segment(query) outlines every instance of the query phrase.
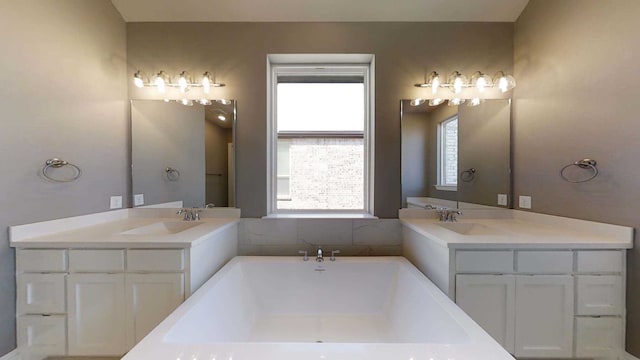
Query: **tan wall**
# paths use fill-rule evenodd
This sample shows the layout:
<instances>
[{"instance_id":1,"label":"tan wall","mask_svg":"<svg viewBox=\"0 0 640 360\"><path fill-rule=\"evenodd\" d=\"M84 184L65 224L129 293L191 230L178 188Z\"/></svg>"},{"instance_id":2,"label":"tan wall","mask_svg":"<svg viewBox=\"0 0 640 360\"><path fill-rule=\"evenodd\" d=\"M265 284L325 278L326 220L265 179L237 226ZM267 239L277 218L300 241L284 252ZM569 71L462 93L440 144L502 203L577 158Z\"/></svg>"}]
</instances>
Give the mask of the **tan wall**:
<instances>
[{"instance_id":1,"label":"tan wall","mask_svg":"<svg viewBox=\"0 0 640 360\"><path fill-rule=\"evenodd\" d=\"M232 129L226 129L219 126L211 121L205 120L206 174L206 203L212 203L217 207L224 207L228 206L228 143L232 143Z\"/></svg>"},{"instance_id":2,"label":"tan wall","mask_svg":"<svg viewBox=\"0 0 640 360\"><path fill-rule=\"evenodd\" d=\"M129 23L127 27L127 51L130 76L138 69L150 73L161 69L174 74L184 69L196 74L208 70L216 73L217 80L227 84L225 88L215 90L218 97L238 99L237 146L237 181L238 207L242 208L243 217L258 217L266 215L266 55L272 53L364 53L376 55L376 95L375 214L384 218L397 217L397 210L401 205L400 168L400 129L399 100L424 96L424 90L416 88L412 84L422 81L425 73L434 69L444 74L456 69L469 74L481 68L490 74L501 69L512 70L512 24L508 23ZM130 95L134 98L155 98L153 90L135 88L129 81Z\"/></svg>"},{"instance_id":3,"label":"tan wall","mask_svg":"<svg viewBox=\"0 0 640 360\"><path fill-rule=\"evenodd\" d=\"M532 195L532 211L637 227L640 227L640 194L638 187L640 176L639 144L640 80L639 22L636 17L640 12L640 1L634 0L601 1L597 0L531 0L515 25L514 50L514 73L518 82L513 107L514 139L514 195ZM628 251L627 308L627 350L636 356L640 356L640 238L636 232L635 249ZM580 184L571 184L560 179L559 171L564 165L586 157L597 159L600 175L592 181Z\"/></svg>"},{"instance_id":4,"label":"tan wall","mask_svg":"<svg viewBox=\"0 0 640 360\"><path fill-rule=\"evenodd\" d=\"M0 58L0 124L0 148L2 171L0 178L0 321L0 356L15 348L15 286L14 251L8 247L7 226L92 213L108 210L110 195L122 195L125 207L128 181L128 109L126 79L126 25L108 0L70 0L60 1L38 0L0 1L0 36L2 40L2 54ZM40 177L39 172L46 159L52 157L59 157L78 165L84 173L78 181L62 184L49 183Z\"/></svg>"}]
</instances>

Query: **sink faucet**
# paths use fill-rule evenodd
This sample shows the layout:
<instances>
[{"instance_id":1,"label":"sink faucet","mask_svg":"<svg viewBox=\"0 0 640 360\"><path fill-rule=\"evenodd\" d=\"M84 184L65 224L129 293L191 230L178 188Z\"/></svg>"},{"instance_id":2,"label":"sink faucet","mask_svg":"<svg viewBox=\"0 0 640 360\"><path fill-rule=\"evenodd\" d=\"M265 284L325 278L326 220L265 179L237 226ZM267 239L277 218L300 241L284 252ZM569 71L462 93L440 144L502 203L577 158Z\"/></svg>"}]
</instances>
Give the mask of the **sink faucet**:
<instances>
[{"instance_id":1,"label":"sink faucet","mask_svg":"<svg viewBox=\"0 0 640 360\"><path fill-rule=\"evenodd\" d=\"M184 208L179 210L176 214L180 215L184 214L183 221L195 221L200 220L200 214L201 210L196 208L190 209L189 209Z\"/></svg>"},{"instance_id":2,"label":"sink faucet","mask_svg":"<svg viewBox=\"0 0 640 360\"><path fill-rule=\"evenodd\" d=\"M440 221L443 222L456 222L457 220L457 215L461 215L463 213L459 210L446 209L437 210L440 217Z\"/></svg>"},{"instance_id":3,"label":"sink faucet","mask_svg":"<svg viewBox=\"0 0 640 360\"><path fill-rule=\"evenodd\" d=\"M323 255L323 251L320 246L317 250L317 254L316 261L319 262L323 262L324 260Z\"/></svg>"}]
</instances>

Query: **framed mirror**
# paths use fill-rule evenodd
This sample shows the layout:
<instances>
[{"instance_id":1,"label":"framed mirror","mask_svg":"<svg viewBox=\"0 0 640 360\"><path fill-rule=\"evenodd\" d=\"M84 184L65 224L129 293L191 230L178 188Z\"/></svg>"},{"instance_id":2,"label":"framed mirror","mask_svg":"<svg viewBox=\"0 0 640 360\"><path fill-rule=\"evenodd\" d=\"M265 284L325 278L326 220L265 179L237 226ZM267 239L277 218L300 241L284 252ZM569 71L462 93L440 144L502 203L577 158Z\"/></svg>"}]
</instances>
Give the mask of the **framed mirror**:
<instances>
[{"instance_id":1,"label":"framed mirror","mask_svg":"<svg viewBox=\"0 0 640 360\"><path fill-rule=\"evenodd\" d=\"M147 100L131 100L131 143L132 201L133 206L203 207L208 205L216 207L235 207L235 142L236 100L222 100L214 101L209 105L194 103L185 105L177 101Z\"/></svg>"},{"instance_id":2,"label":"framed mirror","mask_svg":"<svg viewBox=\"0 0 640 360\"><path fill-rule=\"evenodd\" d=\"M401 158L402 206L428 208L445 207L454 208L503 207L510 208L512 205L510 140L511 134L510 99L489 99L476 106L448 106L446 102L436 106L430 106L428 102L415 106L408 100L401 100Z\"/></svg>"}]
</instances>

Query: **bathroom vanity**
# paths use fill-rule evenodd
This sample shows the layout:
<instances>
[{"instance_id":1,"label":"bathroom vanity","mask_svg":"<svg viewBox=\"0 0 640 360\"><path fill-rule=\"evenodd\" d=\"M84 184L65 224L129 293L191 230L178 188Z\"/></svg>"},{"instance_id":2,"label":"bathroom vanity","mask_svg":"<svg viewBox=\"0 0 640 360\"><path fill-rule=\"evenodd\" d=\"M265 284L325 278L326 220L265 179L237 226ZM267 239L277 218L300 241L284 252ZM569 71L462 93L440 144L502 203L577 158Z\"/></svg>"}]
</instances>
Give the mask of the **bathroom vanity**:
<instances>
[{"instance_id":1,"label":"bathroom vanity","mask_svg":"<svg viewBox=\"0 0 640 360\"><path fill-rule=\"evenodd\" d=\"M237 254L237 225L240 214L237 209L203 211L200 221L184 221L175 214L175 209L129 209L119 211L10 227L11 245L16 248L17 304L18 346L22 359L42 359L52 355L85 356L120 356L130 349L229 260Z\"/></svg>"},{"instance_id":2,"label":"bathroom vanity","mask_svg":"<svg viewBox=\"0 0 640 360\"><path fill-rule=\"evenodd\" d=\"M403 225L404 255L411 261L460 307L511 353L517 357L534 358L596 358L617 359L624 351L626 250L632 247L633 228L510 210L466 210L458 222L444 223L423 210L403 209L400 216Z\"/></svg>"}]
</instances>

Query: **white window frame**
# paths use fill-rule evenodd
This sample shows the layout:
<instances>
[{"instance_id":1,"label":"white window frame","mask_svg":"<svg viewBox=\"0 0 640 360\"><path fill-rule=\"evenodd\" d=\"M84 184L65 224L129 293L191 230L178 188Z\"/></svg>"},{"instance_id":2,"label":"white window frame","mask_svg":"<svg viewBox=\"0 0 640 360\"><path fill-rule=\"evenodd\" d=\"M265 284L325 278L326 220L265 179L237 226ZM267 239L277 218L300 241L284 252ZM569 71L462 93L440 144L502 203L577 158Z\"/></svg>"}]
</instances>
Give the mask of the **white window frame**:
<instances>
[{"instance_id":1,"label":"white window frame","mask_svg":"<svg viewBox=\"0 0 640 360\"><path fill-rule=\"evenodd\" d=\"M267 205L267 217L294 217L298 215L305 217L329 217L336 216L373 217L374 211L374 161L375 121L374 110L375 56L370 54L268 54L267 59ZM291 210L277 209L277 102L277 81L279 75L313 75L354 75L363 76L365 93L364 110L365 121L364 128L364 174L363 209L351 210L330 209L326 210Z\"/></svg>"},{"instance_id":2,"label":"white window frame","mask_svg":"<svg viewBox=\"0 0 640 360\"><path fill-rule=\"evenodd\" d=\"M459 119L457 114L444 120L438 124L438 168L438 174L437 183L435 186L436 189L442 191L457 191L457 184L450 184L445 181L446 173L445 169L446 165L446 156L444 143L446 134L444 133L446 124L452 121L457 120L459 125Z\"/></svg>"}]
</instances>

